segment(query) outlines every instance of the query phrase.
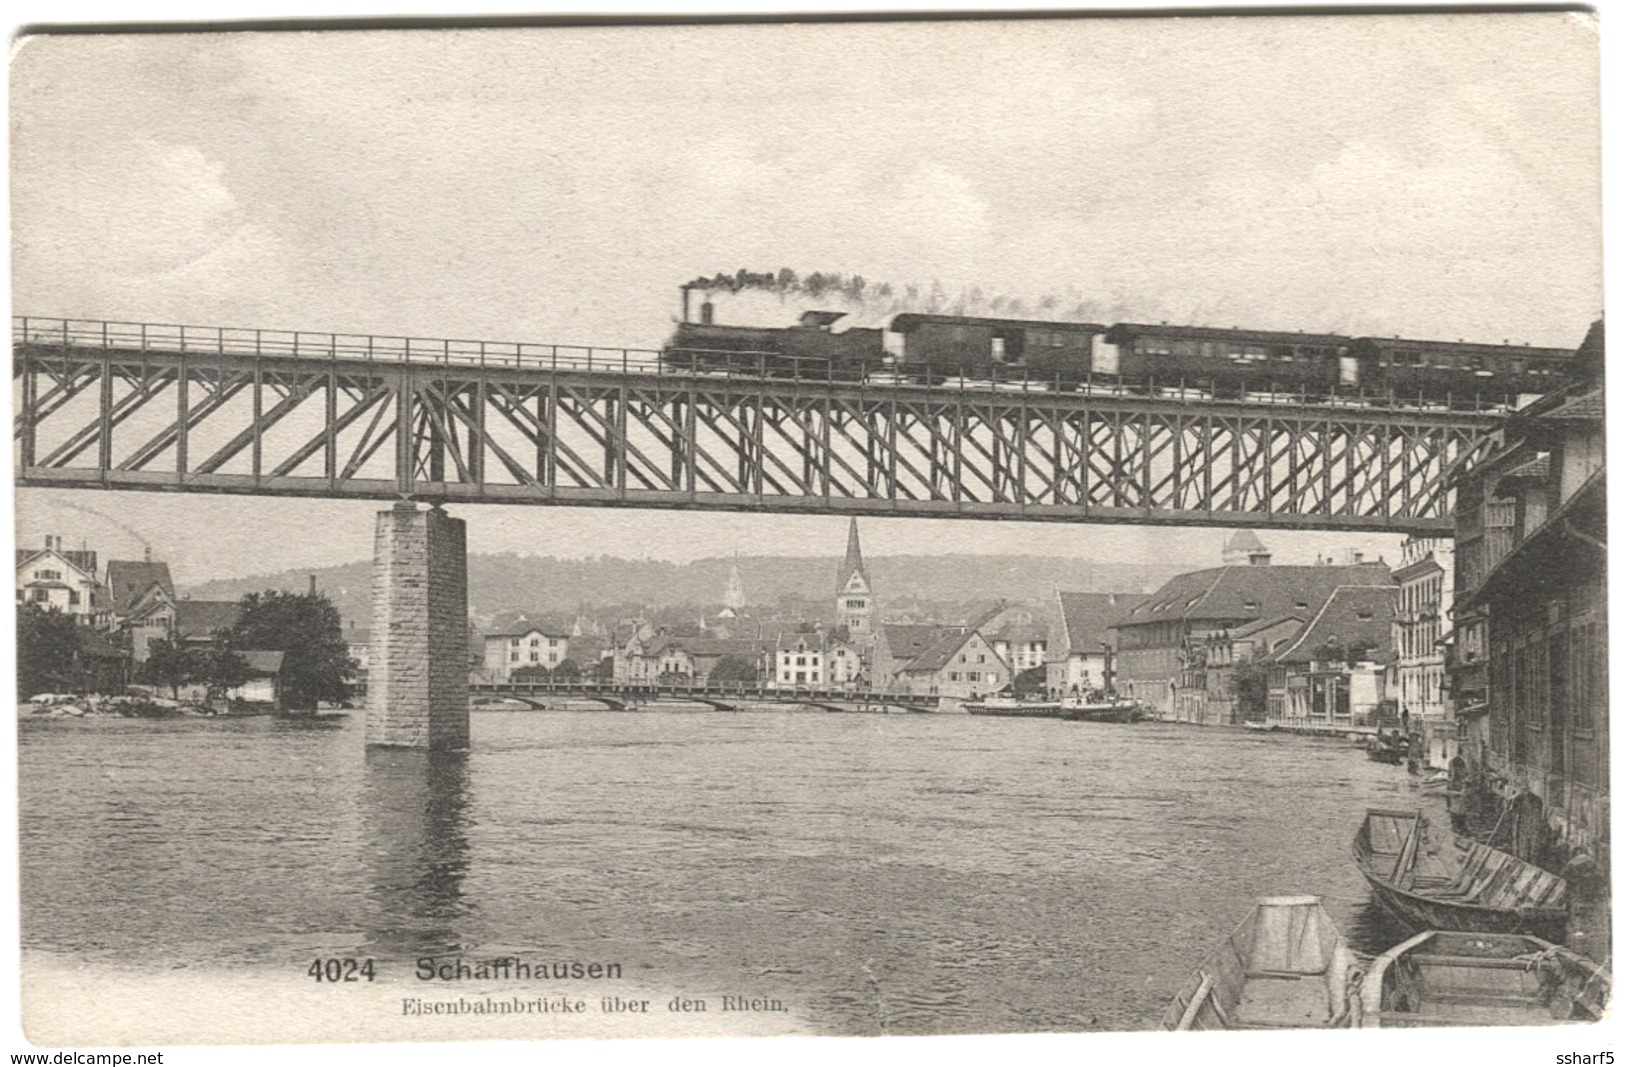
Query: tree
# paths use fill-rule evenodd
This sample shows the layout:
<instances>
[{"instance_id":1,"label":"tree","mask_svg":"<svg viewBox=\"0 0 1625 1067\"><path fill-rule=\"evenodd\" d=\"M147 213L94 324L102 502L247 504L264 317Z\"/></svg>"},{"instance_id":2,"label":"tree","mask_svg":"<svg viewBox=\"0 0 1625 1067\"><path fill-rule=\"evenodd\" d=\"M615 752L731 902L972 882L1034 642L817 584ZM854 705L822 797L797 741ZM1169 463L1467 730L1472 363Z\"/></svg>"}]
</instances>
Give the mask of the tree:
<instances>
[{"instance_id":1,"label":"tree","mask_svg":"<svg viewBox=\"0 0 1625 1067\"><path fill-rule=\"evenodd\" d=\"M211 695L221 695L246 683L250 676L248 664L242 656L228 647L215 647L195 653L195 680L206 684Z\"/></svg>"},{"instance_id":2,"label":"tree","mask_svg":"<svg viewBox=\"0 0 1625 1067\"><path fill-rule=\"evenodd\" d=\"M581 669L573 660L566 658L557 664L550 673L550 677L553 681L562 682L576 682L580 680L582 675Z\"/></svg>"},{"instance_id":3,"label":"tree","mask_svg":"<svg viewBox=\"0 0 1625 1067\"><path fill-rule=\"evenodd\" d=\"M1267 665L1249 660L1238 663L1232 669L1230 682L1231 692L1243 722L1263 722L1267 716L1269 669Z\"/></svg>"},{"instance_id":4,"label":"tree","mask_svg":"<svg viewBox=\"0 0 1625 1067\"><path fill-rule=\"evenodd\" d=\"M591 669L591 676L593 681L606 683L614 681L614 660L609 657L603 657Z\"/></svg>"},{"instance_id":5,"label":"tree","mask_svg":"<svg viewBox=\"0 0 1625 1067\"><path fill-rule=\"evenodd\" d=\"M1022 670L1015 675L1011 684L1012 694L1019 697L1034 694L1044 694L1047 685L1046 668L1041 665Z\"/></svg>"},{"instance_id":6,"label":"tree","mask_svg":"<svg viewBox=\"0 0 1625 1067\"><path fill-rule=\"evenodd\" d=\"M734 655L722 655L717 661L708 676L708 681L718 683L729 683L756 684L760 679L758 670L755 664L745 657Z\"/></svg>"},{"instance_id":7,"label":"tree","mask_svg":"<svg viewBox=\"0 0 1625 1067\"><path fill-rule=\"evenodd\" d=\"M32 603L25 603L19 608L17 618L17 673L19 698L25 699L35 694L71 685L76 673L76 663L82 644L81 627L72 616L55 609L46 610Z\"/></svg>"},{"instance_id":8,"label":"tree","mask_svg":"<svg viewBox=\"0 0 1625 1067\"><path fill-rule=\"evenodd\" d=\"M241 600L239 620L223 633L226 647L234 652L257 650L284 652L280 682L282 703L290 709L312 710L321 702L341 703L349 694L345 679L355 665L349 656L338 611L327 597L319 593L295 594L275 590L247 595Z\"/></svg>"},{"instance_id":9,"label":"tree","mask_svg":"<svg viewBox=\"0 0 1625 1067\"><path fill-rule=\"evenodd\" d=\"M196 680L200 669L199 657L194 651L183 647L168 639L153 639L147 645L148 656L142 667L142 676L149 681L170 688L171 697L177 697L180 685Z\"/></svg>"}]
</instances>

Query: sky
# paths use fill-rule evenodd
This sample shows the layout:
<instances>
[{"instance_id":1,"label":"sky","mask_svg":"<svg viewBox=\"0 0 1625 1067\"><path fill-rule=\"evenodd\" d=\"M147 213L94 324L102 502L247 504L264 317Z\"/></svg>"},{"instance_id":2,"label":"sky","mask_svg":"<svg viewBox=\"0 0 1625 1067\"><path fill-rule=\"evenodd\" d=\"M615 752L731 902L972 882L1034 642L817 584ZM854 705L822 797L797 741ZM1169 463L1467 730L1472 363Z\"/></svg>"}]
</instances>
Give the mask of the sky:
<instances>
[{"instance_id":1,"label":"sky","mask_svg":"<svg viewBox=\"0 0 1625 1067\"><path fill-rule=\"evenodd\" d=\"M1584 16L1552 14L1229 18L46 37L18 41L11 66L14 313L651 348L668 334L683 280L724 270L824 270L957 292L1094 301L1126 318L1575 346L1602 307L1596 32ZM376 504L20 491L19 544L57 533L121 555L145 540L191 581L366 559ZM840 553L844 519L486 507L465 509L472 550L684 559L740 552ZM1205 562L1223 531L880 520L865 525L868 551L1040 552L1132 560L1169 552ZM1355 547L1394 558L1397 538L1280 534L1277 559L1304 562ZM790 322L801 306L738 308Z\"/></svg>"}]
</instances>

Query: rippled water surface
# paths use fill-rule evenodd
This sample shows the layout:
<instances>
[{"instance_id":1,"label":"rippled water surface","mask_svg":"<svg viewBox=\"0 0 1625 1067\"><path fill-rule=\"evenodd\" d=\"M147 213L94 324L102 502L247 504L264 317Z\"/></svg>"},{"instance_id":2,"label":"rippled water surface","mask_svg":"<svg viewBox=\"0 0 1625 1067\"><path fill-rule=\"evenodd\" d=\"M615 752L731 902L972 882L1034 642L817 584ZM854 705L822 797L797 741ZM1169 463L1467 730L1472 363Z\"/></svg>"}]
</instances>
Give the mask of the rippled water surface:
<instances>
[{"instance_id":1,"label":"rippled water surface","mask_svg":"<svg viewBox=\"0 0 1625 1067\"><path fill-rule=\"evenodd\" d=\"M362 954L401 962L435 952L621 962L628 977L674 988L780 996L818 1031L839 1034L977 1032L1151 1028L1197 961L1264 894L1315 892L1359 949L1378 952L1400 936L1368 912L1366 888L1349 857L1349 842L1366 805L1417 805L1411 777L1345 743L1144 723L1130 726L953 716L798 713L475 713L474 752L449 759L363 750L360 715L325 722L33 720L21 722L23 947L75 960L146 968L279 968L318 954Z\"/></svg>"}]
</instances>

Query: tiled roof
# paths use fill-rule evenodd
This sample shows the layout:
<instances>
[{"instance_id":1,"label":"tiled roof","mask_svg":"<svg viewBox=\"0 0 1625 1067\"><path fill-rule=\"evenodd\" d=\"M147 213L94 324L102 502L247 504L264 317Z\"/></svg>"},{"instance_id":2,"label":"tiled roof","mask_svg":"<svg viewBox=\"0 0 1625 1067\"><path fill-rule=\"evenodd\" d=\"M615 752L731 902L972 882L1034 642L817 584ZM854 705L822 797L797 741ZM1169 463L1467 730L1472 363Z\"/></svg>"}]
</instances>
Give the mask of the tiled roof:
<instances>
[{"instance_id":1,"label":"tiled roof","mask_svg":"<svg viewBox=\"0 0 1625 1067\"><path fill-rule=\"evenodd\" d=\"M1047 627L1035 621L1022 620L1009 623L990 635L993 640L1007 642L1011 644L1027 644L1047 640L1048 634Z\"/></svg>"},{"instance_id":2,"label":"tiled roof","mask_svg":"<svg viewBox=\"0 0 1625 1067\"><path fill-rule=\"evenodd\" d=\"M755 642L741 639L725 639L663 634L656 637L644 651L644 657L657 657L671 650L682 651L693 657L704 657L730 655L750 657L757 655L758 646Z\"/></svg>"},{"instance_id":3,"label":"tiled roof","mask_svg":"<svg viewBox=\"0 0 1625 1067\"><path fill-rule=\"evenodd\" d=\"M1075 654L1097 654L1110 637L1109 628L1116 619L1145 599L1144 594L1110 593L1058 592L1066 651Z\"/></svg>"},{"instance_id":4,"label":"tiled roof","mask_svg":"<svg viewBox=\"0 0 1625 1067\"><path fill-rule=\"evenodd\" d=\"M1307 616L1289 613L1268 618L1255 620L1229 630L1230 638L1243 638L1289 621L1294 621L1301 625Z\"/></svg>"},{"instance_id":5,"label":"tiled roof","mask_svg":"<svg viewBox=\"0 0 1625 1067\"><path fill-rule=\"evenodd\" d=\"M20 548L15 550L16 567L20 568L39 556L52 552L92 579L96 578L97 568L97 553L92 550L66 550L39 548Z\"/></svg>"},{"instance_id":6,"label":"tiled roof","mask_svg":"<svg viewBox=\"0 0 1625 1067\"><path fill-rule=\"evenodd\" d=\"M1299 611L1317 610L1334 589L1342 585L1392 585L1392 576L1384 564L1362 564L1350 566L1305 566L1301 565L1227 566L1177 575L1116 621L1113 627L1120 628L1183 619L1239 622Z\"/></svg>"},{"instance_id":7,"label":"tiled roof","mask_svg":"<svg viewBox=\"0 0 1625 1067\"><path fill-rule=\"evenodd\" d=\"M211 638L216 631L229 628L238 621L240 614L239 602L233 601L183 600L177 602L175 606L175 629L180 639L195 638Z\"/></svg>"},{"instance_id":8,"label":"tiled roof","mask_svg":"<svg viewBox=\"0 0 1625 1067\"><path fill-rule=\"evenodd\" d=\"M487 638L505 638L524 637L534 633L544 637L563 639L571 637L568 633L557 630L548 630L536 625L527 625L522 627L509 627L489 632L483 635Z\"/></svg>"},{"instance_id":9,"label":"tiled roof","mask_svg":"<svg viewBox=\"0 0 1625 1067\"><path fill-rule=\"evenodd\" d=\"M1331 592L1315 616L1294 639L1272 657L1276 663L1307 663L1321 650L1330 645L1346 648L1358 644L1375 646L1366 658L1382 661L1391 658L1392 628L1396 590L1392 585L1340 586Z\"/></svg>"},{"instance_id":10,"label":"tiled roof","mask_svg":"<svg viewBox=\"0 0 1625 1067\"><path fill-rule=\"evenodd\" d=\"M912 624L884 623L882 628L887 647L894 660L900 663L910 660L934 640L942 627L931 624Z\"/></svg>"},{"instance_id":11,"label":"tiled roof","mask_svg":"<svg viewBox=\"0 0 1625 1067\"><path fill-rule=\"evenodd\" d=\"M941 627L930 642L901 669L908 672L940 670L947 665L975 631L964 627Z\"/></svg>"},{"instance_id":12,"label":"tiled roof","mask_svg":"<svg viewBox=\"0 0 1625 1067\"><path fill-rule=\"evenodd\" d=\"M166 562L126 561L109 561L107 582L113 601L113 612L126 616L137 599L154 585L159 585L172 600L174 596L174 585Z\"/></svg>"}]
</instances>

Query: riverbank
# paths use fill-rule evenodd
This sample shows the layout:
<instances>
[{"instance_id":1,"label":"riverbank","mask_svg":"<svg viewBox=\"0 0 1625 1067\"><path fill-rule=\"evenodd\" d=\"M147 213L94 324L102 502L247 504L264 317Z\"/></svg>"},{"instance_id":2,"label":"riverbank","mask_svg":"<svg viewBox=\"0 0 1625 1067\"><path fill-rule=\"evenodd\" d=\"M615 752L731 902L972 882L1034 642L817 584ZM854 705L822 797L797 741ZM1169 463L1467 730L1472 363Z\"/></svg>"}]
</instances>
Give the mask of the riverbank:
<instances>
[{"instance_id":1,"label":"riverbank","mask_svg":"<svg viewBox=\"0 0 1625 1067\"><path fill-rule=\"evenodd\" d=\"M40 694L18 705L18 713L21 718L41 717L50 718L111 717L132 718L197 717L214 717L228 713L204 704L182 701L150 695L107 695Z\"/></svg>"}]
</instances>

